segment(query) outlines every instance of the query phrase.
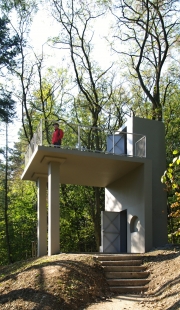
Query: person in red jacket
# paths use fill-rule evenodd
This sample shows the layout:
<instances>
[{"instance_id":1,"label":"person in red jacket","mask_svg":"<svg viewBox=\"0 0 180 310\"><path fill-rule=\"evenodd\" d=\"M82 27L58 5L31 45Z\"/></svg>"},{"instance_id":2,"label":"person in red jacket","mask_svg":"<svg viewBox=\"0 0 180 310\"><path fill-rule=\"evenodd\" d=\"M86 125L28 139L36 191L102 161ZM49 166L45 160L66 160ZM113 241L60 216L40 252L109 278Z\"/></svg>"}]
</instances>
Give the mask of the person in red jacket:
<instances>
[{"instance_id":1,"label":"person in red jacket","mask_svg":"<svg viewBox=\"0 0 180 310\"><path fill-rule=\"evenodd\" d=\"M63 133L62 129L59 129L59 125L58 123L54 123L53 126L54 126L54 130L52 138L52 144L55 146L60 147L62 138L63 138Z\"/></svg>"}]
</instances>

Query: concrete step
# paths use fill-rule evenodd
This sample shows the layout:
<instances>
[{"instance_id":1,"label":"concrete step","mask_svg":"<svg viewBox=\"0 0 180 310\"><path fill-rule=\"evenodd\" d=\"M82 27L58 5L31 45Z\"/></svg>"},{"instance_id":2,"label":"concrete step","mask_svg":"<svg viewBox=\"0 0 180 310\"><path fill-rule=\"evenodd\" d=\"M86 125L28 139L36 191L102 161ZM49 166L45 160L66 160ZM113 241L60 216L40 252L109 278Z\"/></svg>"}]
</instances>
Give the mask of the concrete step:
<instances>
[{"instance_id":1,"label":"concrete step","mask_svg":"<svg viewBox=\"0 0 180 310\"><path fill-rule=\"evenodd\" d=\"M117 266L140 266L142 264L142 260L138 259L134 260L130 260L114 261L100 261L102 266L112 266L110 265Z\"/></svg>"},{"instance_id":2,"label":"concrete step","mask_svg":"<svg viewBox=\"0 0 180 310\"><path fill-rule=\"evenodd\" d=\"M122 287L118 286L117 287L115 286L111 287L110 286L110 290L115 293L121 294L126 293L139 293L144 292L148 290L148 286L120 286Z\"/></svg>"},{"instance_id":3,"label":"concrete step","mask_svg":"<svg viewBox=\"0 0 180 310\"><path fill-rule=\"evenodd\" d=\"M99 261L117 261L134 260L140 260L138 259L142 260L143 258L143 256L138 254L133 254L135 255L131 254L102 254L95 256Z\"/></svg>"},{"instance_id":4,"label":"concrete step","mask_svg":"<svg viewBox=\"0 0 180 310\"><path fill-rule=\"evenodd\" d=\"M144 271L146 270L146 266L116 266L110 265L112 266L103 266L104 271L107 272L112 272L110 271L115 272L139 272Z\"/></svg>"},{"instance_id":5,"label":"concrete step","mask_svg":"<svg viewBox=\"0 0 180 310\"><path fill-rule=\"evenodd\" d=\"M107 279L142 279L146 278L151 274L148 272L105 272L105 275Z\"/></svg>"},{"instance_id":6,"label":"concrete step","mask_svg":"<svg viewBox=\"0 0 180 310\"><path fill-rule=\"evenodd\" d=\"M120 286L143 286L147 285L150 281L149 279L107 279L107 281L110 286L110 287L117 286L115 287Z\"/></svg>"},{"instance_id":7,"label":"concrete step","mask_svg":"<svg viewBox=\"0 0 180 310\"><path fill-rule=\"evenodd\" d=\"M143 256L138 254L107 254L103 253L95 256L100 262L105 274L107 282L109 285L111 291L118 293L140 293L148 289L148 283L151 281L148 278L150 274L146 269L146 266L142 266Z\"/></svg>"}]
</instances>

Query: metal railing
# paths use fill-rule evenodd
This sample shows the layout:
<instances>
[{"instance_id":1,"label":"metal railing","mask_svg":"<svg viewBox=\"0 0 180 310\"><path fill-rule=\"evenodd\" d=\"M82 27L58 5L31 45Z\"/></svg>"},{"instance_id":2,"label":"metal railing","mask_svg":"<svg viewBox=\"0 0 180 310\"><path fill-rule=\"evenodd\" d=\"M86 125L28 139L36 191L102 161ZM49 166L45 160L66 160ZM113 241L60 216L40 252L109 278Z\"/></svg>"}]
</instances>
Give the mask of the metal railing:
<instances>
[{"instance_id":1,"label":"metal railing","mask_svg":"<svg viewBox=\"0 0 180 310\"><path fill-rule=\"evenodd\" d=\"M117 131L113 132L104 128L81 125L70 123L63 124L59 124L59 128L61 128L64 132L64 136L62 142L61 149L69 149L83 151L99 152L101 153L119 155L146 157L146 138L143 134L130 133L123 131ZM25 154L25 166L27 165L33 153L38 145L40 145L48 147L53 146L51 141L54 129L53 126L54 121L41 120L41 121L37 128L29 145Z\"/></svg>"}]
</instances>

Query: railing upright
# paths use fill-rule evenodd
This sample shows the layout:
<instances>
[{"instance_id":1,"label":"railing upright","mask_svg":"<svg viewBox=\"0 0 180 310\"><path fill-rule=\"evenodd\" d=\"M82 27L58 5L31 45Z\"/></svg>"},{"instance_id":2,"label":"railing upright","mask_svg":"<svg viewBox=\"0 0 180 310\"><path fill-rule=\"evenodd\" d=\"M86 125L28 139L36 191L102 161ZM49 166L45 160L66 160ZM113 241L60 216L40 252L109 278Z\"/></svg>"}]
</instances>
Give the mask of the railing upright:
<instances>
[{"instance_id":1,"label":"railing upright","mask_svg":"<svg viewBox=\"0 0 180 310\"><path fill-rule=\"evenodd\" d=\"M114 132L113 133L113 154L115 154L115 145Z\"/></svg>"},{"instance_id":2,"label":"railing upright","mask_svg":"<svg viewBox=\"0 0 180 310\"><path fill-rule=\"evenodd\" d=\"M121 131L115 131L111 132L108 130L104 136L105 130L101 138L106 139L102 143L106 144L106 151L104 150L105 153L110 153L116 155L137 156L142 157L146 157L146 137L141 134L138 134ZM70 133L70 138L72 135L72 141L65 138L62 144L62 148L72 149L76 148L80 151L83 150L87 150L87 148L83 147L83 140L86 136L86 130L93 127L83 126L79 124L70 124L74 126L68 127L73 130ZM32 155L37 145L41 145L47 146L45 137L43 137L45 128L44 120L41 119L37 128L37 130L32 139L30 143L26 153L26 162L27 164ZM103 149L100 151L103 152ZM49 131L49 126L48 129Z\"/></svg>"},{"instance_id":3,"label":"railing upright","mask_svg":"<svg viewBox=\"0 0 180 310\"><path fill-rule=\"evenodd\" d=\"M40 144L42 147L43 140L42 133L43 135L42 124L42 118L40 121Z\"/></svg>"},{"instance_id":4,"label":"railing upright","mask_svg":"<svg viewBox=\"0 0 180 310\"><path fill-rule=\"evenodd\" d=\"M78 125L78 149L81 150L81 143L80 130L80 125Z\"/></svg>"},{"instance_id":5,"label":"railing upright","mask_svg":"<svg viewBox=\"0 0 180 310\"><path fill-rule=\"evenodd\" d=\"M30 143L28 148L29 150L28 154L29 152L29 159L30 159L32 151L31 153L31 147Z\"/></svg>"},{"instance_id":6,"label":"railing upright","mask_svg":"<svg viewBox=\"0 0 180 310\"><path fill-rule=\"evenodd\" d=\"M145 159L146 157L146 136L144 136L145 144Z\"/></svg>"}]
</instances>

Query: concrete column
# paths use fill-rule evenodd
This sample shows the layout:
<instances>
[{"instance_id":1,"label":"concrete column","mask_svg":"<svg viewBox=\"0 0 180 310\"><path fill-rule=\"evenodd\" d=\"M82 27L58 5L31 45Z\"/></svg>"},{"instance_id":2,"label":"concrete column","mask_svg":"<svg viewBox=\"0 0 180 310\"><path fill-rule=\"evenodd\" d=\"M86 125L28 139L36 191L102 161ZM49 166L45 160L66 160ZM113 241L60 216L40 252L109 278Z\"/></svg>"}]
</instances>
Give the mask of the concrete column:
<instances>
[{"instance_id":1,"label":"concrete column","mask_svg":"<svg viewBox=\"0 0 180 310\"><path fill-rule=\"evenodd\" d=\"M37 234L37 238L38 242L37 249L37 255L38 257L42 256L47 255L47 215L46 198L46 194L47 178L46 178L40 177L42 178L38 178L37 184L38 188L38 196L37 198L38 204L37 217L38 215Z\"/></svg>"},{"instance_id":2,"label":"concrete column","mask_svg":"<svg viewBox=\"0 0 180 310\"><path fill-rule=\"evenodd\" d=\"M51 255L60 253L60 227L59 223L60 219L59 204L59 185L60 181L59 174L59 168L60 164L56 162L50 162L48 165L48 255L51 256Z\"/></svg>"}]
</instances>

